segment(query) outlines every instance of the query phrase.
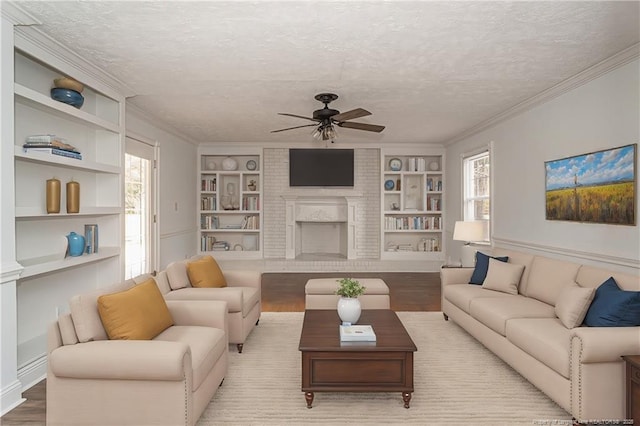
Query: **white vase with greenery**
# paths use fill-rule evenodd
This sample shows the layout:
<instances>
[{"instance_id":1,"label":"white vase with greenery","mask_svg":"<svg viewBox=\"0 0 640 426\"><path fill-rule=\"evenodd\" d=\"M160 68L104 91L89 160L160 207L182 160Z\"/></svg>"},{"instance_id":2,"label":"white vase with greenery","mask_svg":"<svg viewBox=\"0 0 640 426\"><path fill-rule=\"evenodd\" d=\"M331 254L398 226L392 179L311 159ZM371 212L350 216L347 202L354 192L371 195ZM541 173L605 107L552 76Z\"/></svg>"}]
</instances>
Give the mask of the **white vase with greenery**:
<instances>
[{"instance_id":1,"label":"white vase with greenery","mask_svg":"<svg viewBox=\"0 0 640 426\"><path fill-rule=\"evenodd\" d=\"M349 278L343 278L336 281L340 284L336 292L337 295L341 296L338 301L337 308L338 314L342 322L345 323L356 324L361 314L361 304L357 297L365 293L365 287L360 284L359 281Z\"/></svg>"}]
</instances>

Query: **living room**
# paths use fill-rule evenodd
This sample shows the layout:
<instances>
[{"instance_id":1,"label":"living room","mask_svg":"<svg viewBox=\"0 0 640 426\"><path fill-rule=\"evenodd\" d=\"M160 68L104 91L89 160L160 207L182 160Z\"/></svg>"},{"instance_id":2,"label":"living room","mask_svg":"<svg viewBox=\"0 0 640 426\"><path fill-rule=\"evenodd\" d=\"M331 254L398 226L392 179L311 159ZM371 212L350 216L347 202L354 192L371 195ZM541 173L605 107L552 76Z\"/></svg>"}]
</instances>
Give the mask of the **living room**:
<instances>
[{"instance_id":1,"label":"living room","mask_svg":"<svg viewBox=\"0 0 640 426\"><path fill-rule=\"evenodd\" d=\"M229 49L213 48L201 71L183 74L182 55L163 57L164 43L146 43L139 33L125 31L134 18L114 19L107 2L96 2L95 7L45 2L10 9L2 2L2 204L2 353L2 409L16 405L25 389L41 379L47 363L42 351L47 326L72 296L84 290L122 280L122 254L74 269L28 277L20 276L24 251L38 251L55 237L21 239L20 233L46 230L52 221L16 215L29 190L14 178L15 142L14 115L24 113L22 101L14 108L13 48L70 74L117 99L122 119L115 133L154 142L159 152L157 270L198 253L200 232L198 228L201 155L230 156L255 155L258 160L262 201L259 257L246 252L219 255L220 267L268 272L437 272L442 265L462 258L463 243L453 239L455 222L463 219L463 158L487 150L491 160L491 245L609 269L640 276L640 229L636 219L629 226L546 219L545 212L546 162L637 144L640 137L638 2L596 2L530 5L502 2L457 5L404 3L371 2L355 6L337 2L327 11L296 1L276 10L254 4L245 21L232 14L243 12L242 6L215 9L216 16L194 21L189 32L215 20ZM437 255L414 253L405 257L386 256L382 220L384 175L391 157L439 158L444 183L442 249ZM361 213L355 228L354 253L341 259L288 259L285 223L287 200L316 197L354 199ZM347 189L297 189L287 186L290 148L354 149L354 186ZM387 126L381 133L340 128L334 144L314 141L310 127L277 133L272 130L308 124L304 119L277 115L281 112L308 116L323 105L312 97L327 91L341 96L329 106L344 111L363 106L373 114L355 121ZM157 58L157 68L131 77L124 54L127 36L141 44L135 54ZM102 234L106 247L125 242L119 214L108 213ZM258 32L268 20L293 27L301 33L269 35ZM146 30L145 12L155 19L181 10L158 8L140 9L136 18ZM74 18L87 38L59 28L68 14ZM412 22L413 17L443 12L454 20ZM202 97L197 86L217 80L217 91ZM354 40L341 50L338 42L355 38L352 34L370 35L374 43ZM244 50L242 59L232 49L264 39L257 50ZM173 90L155 93L145 80L173 85ZM266 58L287 47L277 68ZM315 61L302 62L302 51L314 53ZM31 341L35 346L35 355L23 357ZM175 31L181 24L168 19L165 25ZM380 58L400 69L391 74ZM324 22L306 33L299 27ZM37 36L39 27L56 42ZM205 102L200 108L188 105L199 98ZM421 38L403 40L403 31ZM91 34L91 23L105 32ZM487 38L473 43L468 38L481 35ZM635 215L640 203L636 184ZM366 22L380 22L377 32ZM441 49L456 49L456 54L443 54ZM195 118L209 123L197 128ZM173 101L178 110L165 109ZM53 226L70 231L65 223ZM232 22L243 22L242 32ZM23 100L29 92L17 93ZM422 34L415 28L425 24ZM83 38L96 44L88 47Z\"/></svg>"}]
</instances>

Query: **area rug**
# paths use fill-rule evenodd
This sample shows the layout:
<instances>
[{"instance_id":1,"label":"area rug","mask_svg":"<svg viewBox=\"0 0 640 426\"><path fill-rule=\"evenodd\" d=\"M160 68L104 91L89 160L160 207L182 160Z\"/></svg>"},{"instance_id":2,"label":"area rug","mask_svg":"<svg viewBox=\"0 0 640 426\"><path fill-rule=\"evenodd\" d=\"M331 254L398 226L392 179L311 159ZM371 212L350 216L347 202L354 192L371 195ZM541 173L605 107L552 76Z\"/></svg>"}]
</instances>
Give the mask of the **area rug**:
<instances>
[{"instance_id":1,"label":"area rug","mask_svg":"<svg viewBox=\"0 0 640 426\"><path fill-rule=\"evenodd\" d=\"M263 312L259 323L245 343L243 353L230 352L230 363L227 377L198 422L198 426L229 425L253 425L314 424L341 425L349 423L354 425L377 424L397 425L406 424L435 425L525 425L540 424L544 421L557 420L556 424L570 424L570 415L474 339L452 321L444 321L440 312L398 312L399 316L418 348L414 358L414 392L409 410L404 408L400 392L388 393L328 393L316 392L312 410L307 408L301 388L301 355L298 349L303 312L287 313Z\"/></svg>"}]
</instances>

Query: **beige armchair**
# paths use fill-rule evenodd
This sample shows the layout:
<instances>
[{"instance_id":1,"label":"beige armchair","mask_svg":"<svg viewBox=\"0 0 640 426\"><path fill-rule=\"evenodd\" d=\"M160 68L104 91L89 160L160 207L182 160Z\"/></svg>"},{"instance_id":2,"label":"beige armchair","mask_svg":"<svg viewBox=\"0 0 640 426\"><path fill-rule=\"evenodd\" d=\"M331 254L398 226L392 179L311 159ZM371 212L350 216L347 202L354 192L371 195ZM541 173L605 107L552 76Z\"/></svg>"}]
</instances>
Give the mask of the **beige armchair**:
<instances>
[{"instance_id":1,"label":"beige armchair","mask_svg":"<svg viewBox=\"0 0 640 426\"><path fill-rule=\"evenodd\" d=\"M156 278L158 285L166 300L218 300L227 302L229 327L229 343L237 346L238 352L242 352L244 343L248 335L258 323L261 312L261 273L255 271L233 270L222 270L227 286L222 288L192 288L187 271L187 262L202 258L202 256L196 256L187 260L173 262L163 271L159 272Z\"/></svg>"},{"instance_id":2,"label":"beige armchair","mask_svg":"<svg viewBox=\"0 0 640 426\"><path fill-rule=\"evenodd\" d=\"M221 384L227 372L228 359L227 304L221 301L166 301L167 306L175 324L164 330L152 340L108 340L97 309L97 296L126 290L135 284L130 281L73 298L70 302L71 313L62 315L48 330L47 425L194 425Z\"/></svg>"}]
</instances>

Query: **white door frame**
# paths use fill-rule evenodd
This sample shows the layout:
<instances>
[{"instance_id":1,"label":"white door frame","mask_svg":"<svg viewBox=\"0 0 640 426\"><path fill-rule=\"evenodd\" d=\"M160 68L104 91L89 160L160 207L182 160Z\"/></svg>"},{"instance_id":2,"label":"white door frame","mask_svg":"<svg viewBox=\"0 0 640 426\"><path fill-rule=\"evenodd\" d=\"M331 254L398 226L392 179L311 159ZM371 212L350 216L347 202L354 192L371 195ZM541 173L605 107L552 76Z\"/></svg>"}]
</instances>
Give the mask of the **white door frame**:
<instances>
[{"instance_id":1,"label":"white door frame","mask_svg":"<svg viewBox=\"0 0 640 426\"><path fill-rule=\"evenodd\" d=\"M150 174L152 179L150 194L151 199L149 204L151 221L149 225L150 234L149 239L149 269L155 274L158 268L160 255L159 250L159 238L160 220L158 212L159 210L159 157L160 153L158 141L146 137L135 132L126 131L125 144L125 153L129 153L127 149L127 141L131 140L136 143L140 143L150 146L153 150L153 155ZM123 191L123 198L125 195L125 191Z\"/></svg>"}]
</instances>

